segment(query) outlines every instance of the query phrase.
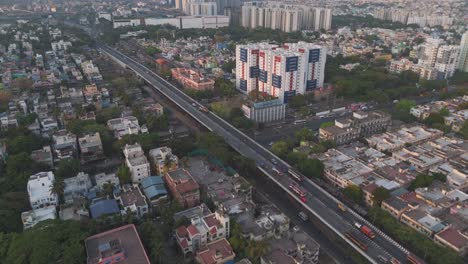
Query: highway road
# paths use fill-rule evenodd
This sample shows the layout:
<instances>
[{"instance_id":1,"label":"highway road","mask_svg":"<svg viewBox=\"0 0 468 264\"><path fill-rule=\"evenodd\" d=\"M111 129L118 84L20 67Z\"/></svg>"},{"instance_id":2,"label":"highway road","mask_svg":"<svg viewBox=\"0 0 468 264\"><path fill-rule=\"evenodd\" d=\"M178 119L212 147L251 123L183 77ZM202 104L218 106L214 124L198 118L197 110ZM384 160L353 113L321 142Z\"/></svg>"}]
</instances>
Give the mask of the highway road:
<instances>
[{"instance_id":1,"label":"highway road","mask_svg":"<svg viewBox=\"0 0 468 264\"><path fill-rule=\"evenodd\" d=\"M285 191L284 195L290 195L305 207L304 211L316 217L359 252L372 263L381 263L379 256L389 260L394 257L403 264L409 251L401 246L349 208L344 212L339 209L337 205L339 201L313 182L306 179L300 184L307 193L307 202L303 203L288 186L296 182L285 173L290 167L287 163L281 160L268 150L212 112L205 112L199 110L202 105L168 82L137 61L108 46L100 45L99 49L124 66L132 70L151 85L199 122L212 131L223 137L227 143L242 155L255 161L259 169L269 177ZM364 223L372 228L377 237L373 240L367 237L354 227L354 222ZM367 251L362 250L343 235L346 232L350 232L361 241L368 245ZM279 174L273 171L274 166L283 172Z\"/></svg>"}]
</instances>

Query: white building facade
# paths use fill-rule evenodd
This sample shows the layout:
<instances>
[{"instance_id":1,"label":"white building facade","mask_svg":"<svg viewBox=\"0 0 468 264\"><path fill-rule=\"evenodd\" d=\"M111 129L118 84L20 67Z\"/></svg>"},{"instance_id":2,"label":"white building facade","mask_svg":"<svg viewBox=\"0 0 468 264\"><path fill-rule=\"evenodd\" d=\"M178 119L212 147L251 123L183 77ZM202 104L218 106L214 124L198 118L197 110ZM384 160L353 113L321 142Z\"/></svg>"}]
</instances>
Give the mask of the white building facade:
<instances>
[{"instance_id":1,"label":"white building facade","mask_svg":"<svg viewBox=\"0 0 468 264\"><path fill-rule=\"evenodd\" d=\"M31 176L30 176L29 180L27 184L27 189L29 197L30 204L33 209L43 208L49 206L54 206L58 205L58 195L51 192L51 189L55 180L54 174L51 170L47 172L40 172Z\"/></svg>"},{"instance_id":2,"label":"white building facade","mask_svg":"<svg viewBox=\"0 0 468 264\"><path fill-rule=\"evenodd\" d=\"M297 94L302 94L323 87L326 56L326 48L311 43L301 42L297 43L286 43L282 48L275 44L261 43L242 45L236 46L236 88L242 92L247 94L255 90L279 98L283 103L287 103L289 98Z\"/></svg>"}]
</instances>

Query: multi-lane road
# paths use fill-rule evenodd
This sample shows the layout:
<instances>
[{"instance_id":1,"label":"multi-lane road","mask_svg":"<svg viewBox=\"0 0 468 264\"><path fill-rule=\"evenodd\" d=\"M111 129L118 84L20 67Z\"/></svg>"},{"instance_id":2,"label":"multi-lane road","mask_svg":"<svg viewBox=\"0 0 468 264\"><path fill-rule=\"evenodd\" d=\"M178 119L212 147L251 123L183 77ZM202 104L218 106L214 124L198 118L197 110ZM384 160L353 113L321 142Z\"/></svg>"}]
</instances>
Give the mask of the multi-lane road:
<instances>
[{"instance_id":1,"label":"multi-lane road","mask_svg":"<svg viewBox=\"0 0 468 264\"><path fill-rule=\"evenodd\" d=\"M382 232L373 226L352 210L348 208L344 213L337 205L339 201L313 182L307 179L300 184L307 193L307 202L303 204L289 187L295 181L285 173L290 167L287 163L281 160L268 150L212 112L200 111L201 105L183 92L153 72L148 68L132 58L108 46L100 45L99 49L124 66L130 69L199 122L210 130L223 137L227 143L242 155L255 161L259 169L261 170L285 191L283 195L289 195L295 197L297 201L303 205L305 211L317 218L353 247L372 263L382 263L382 257L389 260L394 258L404 263L409 252ZM370 239L354 227L354 222L364 223L372 228L376 235L375 239ZM350 232L361 241L368 245L367 251L362 250L344 236L345 232ZM274 166L284 173L278 174L272 170Z\"/></svg>"}]
</instances>

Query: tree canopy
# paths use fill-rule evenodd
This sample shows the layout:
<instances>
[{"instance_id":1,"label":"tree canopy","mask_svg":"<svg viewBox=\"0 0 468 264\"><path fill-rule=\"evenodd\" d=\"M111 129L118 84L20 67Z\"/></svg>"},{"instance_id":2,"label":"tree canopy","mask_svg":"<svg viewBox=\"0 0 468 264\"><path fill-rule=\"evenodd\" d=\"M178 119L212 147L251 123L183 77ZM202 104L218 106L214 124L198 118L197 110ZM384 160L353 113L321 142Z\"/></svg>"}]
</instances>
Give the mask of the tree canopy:
<instances>
[{"instance_id":1,"label":"tree canopy","mask_svg":"<svg viewBox=\"0 0 468 264\"><path fill-rule=\"evenodd\" d=\"M360 187L355 185L350 185L343 189L343 192L344 196L356 203L358 204L362 204L363 200L363 193Z\"/></svg>"}]
</instances>

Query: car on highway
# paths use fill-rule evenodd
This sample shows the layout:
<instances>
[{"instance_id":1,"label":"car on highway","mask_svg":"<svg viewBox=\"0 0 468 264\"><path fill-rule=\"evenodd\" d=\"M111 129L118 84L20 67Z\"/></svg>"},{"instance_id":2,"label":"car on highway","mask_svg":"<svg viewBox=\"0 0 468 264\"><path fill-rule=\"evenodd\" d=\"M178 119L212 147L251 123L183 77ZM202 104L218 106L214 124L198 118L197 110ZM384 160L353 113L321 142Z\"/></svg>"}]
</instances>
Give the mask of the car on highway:
<instances>
[{"instance_id":1,"label":"car on highway","mask_svg":"<svg viewBox=\"0 0 468 264\"><path fill-rule=\"evenodd\" d=\"M272 158L271 161L274 165L277 165L278 163L279 162L275 160L277 159Z\"/></svg>"},{"instance_id":2,"label":"car on highway","mask_svg":"<svg viewBox=\"0 0 468 264\"><path fill-rule=\"evenodd\" d=\"M308 221L309 217L308 216L305 212L301 211L300 211L298 215L303 221Z\"/></svg>"}]
</instances>

